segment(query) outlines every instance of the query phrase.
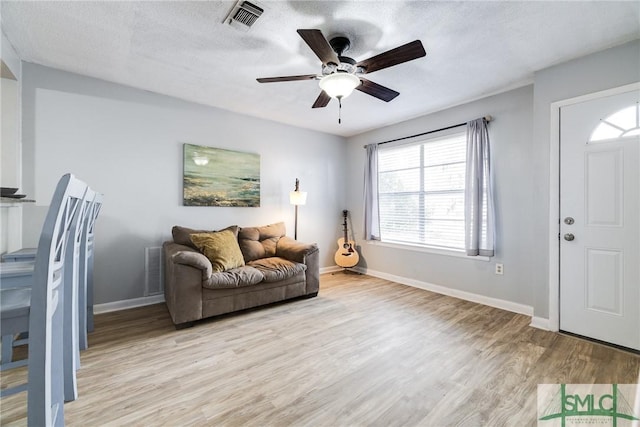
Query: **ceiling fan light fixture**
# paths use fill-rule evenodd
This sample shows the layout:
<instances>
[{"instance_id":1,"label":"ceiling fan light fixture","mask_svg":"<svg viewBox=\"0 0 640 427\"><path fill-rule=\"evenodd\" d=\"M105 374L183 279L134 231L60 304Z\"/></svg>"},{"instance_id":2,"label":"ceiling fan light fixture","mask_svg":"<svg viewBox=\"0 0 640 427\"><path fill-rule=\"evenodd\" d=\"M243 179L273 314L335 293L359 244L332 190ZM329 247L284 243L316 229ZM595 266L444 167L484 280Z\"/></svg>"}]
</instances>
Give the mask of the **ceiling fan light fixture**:
<instances>
[{"instance_id":1,"label":"ceiling fan light fixture","mask_svg":"<svg viewBox=\"0 0 640 427\"><path fill-rule=\"evenodd\" d=\"M352 93L355 88L361 84L360 78L352 74L344 72L335 72L324 77L319 81L319 85L322 90L326 92L331 98L340 99L346 98Z\"/></svg>"}]
</instances>

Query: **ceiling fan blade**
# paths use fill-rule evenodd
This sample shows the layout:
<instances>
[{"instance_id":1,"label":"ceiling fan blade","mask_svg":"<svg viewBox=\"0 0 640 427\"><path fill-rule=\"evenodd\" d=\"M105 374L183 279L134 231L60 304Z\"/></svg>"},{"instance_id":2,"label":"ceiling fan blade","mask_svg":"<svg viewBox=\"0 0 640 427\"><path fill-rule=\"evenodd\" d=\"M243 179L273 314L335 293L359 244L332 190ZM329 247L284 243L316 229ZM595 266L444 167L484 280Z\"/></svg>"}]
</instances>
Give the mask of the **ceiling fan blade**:
<instances>
[{"instance_id":1,"label":"ceiling fan blade","mask_svg":"<svg viewBox=\"0 0 640 427\"><path fill-rule=\"evenodd\" d=\"M321 91L320 95L318 97L314 103L312 107L313 108L321 108L326 107L331 99L329 95L327 95L325 91Z\"/></svg>"},{"instance_id":2,"label":"ceiling fan blade","mask_svg":"<svg viewBox=\"0 0 640 427\"><path fill-rule=\"evenodd\" d=\"M356 87L356 89L367 94L387 102L391 101L399 95L399 92L393 90L386 87L363 78L360 78L362 84Z\"/></svg>"},{"instance_id":3,"label":"ceiling fan blade","mask_svg":"<svg viewBox=\"0 0 640 427\"><path fill-rule=\"evenodd\" d=\"M257 82L264 83L281 82L290 81L307 80L311 80L316 79L317 76L314 74L310 74L306 75L286 76L279 77L257 78Z\"/></svg>"},{"instance_id":4,"label":"ceiling fan blade","mask_svg":"<svg viewBox=\"0 0 640 427\"><path fill-rule=\"evenodd\" d=\"M426 55L424 48L420 40L416 40L359 62L356 65L364 68L366 73L370 73L422 57Z\"/></svg>"},{"instance_id":5,"label":"ceiling fan blade","mask_svg":"<svg viewBox=\"0 0 640 427\"><path fill-rule=\"evenodd\" d=\"M331 47L329 43L323 35L321 31L316 29L298 29L297 32L317 56L325 65L329 63L339 64L340 62L336 54Z\"/></svg>"}]
</instances>

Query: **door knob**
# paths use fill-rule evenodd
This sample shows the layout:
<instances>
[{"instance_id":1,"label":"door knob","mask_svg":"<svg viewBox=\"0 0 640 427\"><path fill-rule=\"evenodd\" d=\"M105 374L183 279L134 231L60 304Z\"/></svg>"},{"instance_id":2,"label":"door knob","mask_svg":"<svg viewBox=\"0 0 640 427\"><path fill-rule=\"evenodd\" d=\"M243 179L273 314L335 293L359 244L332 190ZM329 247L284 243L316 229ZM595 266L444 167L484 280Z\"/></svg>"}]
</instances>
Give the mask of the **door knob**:
<instances>
[{"instance_id":1,"label":"door knob","mask_svg":"<svg viewBox=\"0 0 640 427\"><path fill-rule=\"evenodd\" d=\"M569 233L568 233L564 235L564 239L567 241L572 241L576 238L575 237L573 234Z\"/></svg>"}]
</instances>

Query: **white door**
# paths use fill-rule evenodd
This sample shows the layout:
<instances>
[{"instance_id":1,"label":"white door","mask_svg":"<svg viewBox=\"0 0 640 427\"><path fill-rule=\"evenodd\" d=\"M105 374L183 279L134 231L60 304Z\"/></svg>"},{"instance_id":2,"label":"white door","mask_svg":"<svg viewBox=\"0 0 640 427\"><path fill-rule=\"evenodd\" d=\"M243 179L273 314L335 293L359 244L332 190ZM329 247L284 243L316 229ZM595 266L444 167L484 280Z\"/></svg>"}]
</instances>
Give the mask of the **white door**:
<instances>
[{"instance_id":1,"label":"white door","mask_svg":"<svg viewBox=\"0 0 640 427\"><path fill-rule=\"evenodd\" d=\"M569 332L630 348L640 350L640 114L639 106L640 91L628 92L562 107L560 111L560 180L560 329Z\"/></svg>"}]
</instances>

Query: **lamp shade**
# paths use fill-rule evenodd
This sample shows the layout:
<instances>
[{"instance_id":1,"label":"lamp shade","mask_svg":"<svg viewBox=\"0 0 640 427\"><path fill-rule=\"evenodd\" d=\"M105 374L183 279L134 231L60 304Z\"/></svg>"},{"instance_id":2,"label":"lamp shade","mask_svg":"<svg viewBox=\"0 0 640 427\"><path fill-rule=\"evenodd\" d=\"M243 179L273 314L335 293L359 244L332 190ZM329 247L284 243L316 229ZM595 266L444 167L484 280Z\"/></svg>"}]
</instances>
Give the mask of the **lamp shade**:
<instances>
[{"instance_id":1,"label":"lamp shade","mask_svg":"<svg viewBox=\"0 0 640 427\"><path fill-rule=\"evenodd\" d=\"M291 191L290 194L290 204L295 205L305 205L306 203L307 196L307 192L299 191Z\"/></svg>"},{"instance_id":2,"label":"lamp shade","mask_svg":"<svg viewBox=\"0 0 640 427\"><path fill-rule=\"evenodd\" d=\"M361 83L359 78L352 74L344 72L335 72L322 78L319 83L320 88L327 93L330 97L340 99L348 97L359 84Z\"/></svg>"}]
</instances>

